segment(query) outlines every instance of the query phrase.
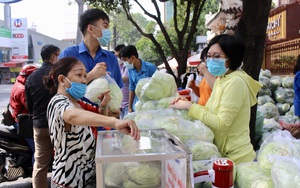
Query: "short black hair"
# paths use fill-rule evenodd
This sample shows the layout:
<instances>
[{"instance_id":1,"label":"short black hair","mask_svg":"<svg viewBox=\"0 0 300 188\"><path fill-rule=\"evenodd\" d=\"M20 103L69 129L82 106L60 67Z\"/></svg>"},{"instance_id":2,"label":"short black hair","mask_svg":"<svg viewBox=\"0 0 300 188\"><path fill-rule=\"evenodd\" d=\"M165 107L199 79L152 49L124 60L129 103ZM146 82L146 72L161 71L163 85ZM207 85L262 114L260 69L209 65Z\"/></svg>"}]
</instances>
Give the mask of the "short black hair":
<instances>
[{"instance_id":1,"label":"short black hair","mask_svg":"<svg viewBox=\"0 0 300 188\"><path fill-rule=\"evenodd\" d=\"M47 61L50 60L50 59L52 55L57 53L60 52L60 48L51 44L46 44L48 45L45 45L42 47L40 55L41 55L43 61Z\"/></svg>"},{"instance_id":2,"label":"short black hair","mask_svg":"<svg viewBox=\"0 0 300 188\"><path fill-rule=\"evenodd\" d=\"M215 44L219 44L220 47L225 54L229 60L229 69L234 70L238 69L241 65L244 57L245 47L245 45L243 41L240 37L226 34L220 34L222 35L218 35L213 38L212 38L207 47L208 47L209 50L211 46Z\"/></svg>"},{"instance_id":3,"label":"short black hair","mask_svg":"<svg viewBox=\"0 0 300 188\"><path fill-rule=\"evenodd\" d=\"M136 57L137 58L139 58L138 53L136 47L132 45L127 45L129 46L125 46L121 49L120 56L122 58L126 58L124 57L129 58L132 56L132 55Z\"/></svg>"},{"instance_id":4,"label":"short black hair","mask_svg":"<svg viewBox=\"0 0 300 188\"><path fill-rule=\"evenodd\" d=\"M119 44L121 45L117 45L114 49L114 51L119 51L126 45L123 44Z\"/></svg>"},{"instance_id":5,"label":"short black hair","mask_svg":"<svg viewBox=\"0 0 300 188\"><path fill-rule=\"evenodd\" d=\"M101 10L99 9L93 8L95 9L89 9L82 13L79 19L79 21L78 25L83 35L85 35L86 30L89 24L90 24L94 25L99 19L106 20L109 22L109 18L107 14Z\"/></svg>"}]
</instances>

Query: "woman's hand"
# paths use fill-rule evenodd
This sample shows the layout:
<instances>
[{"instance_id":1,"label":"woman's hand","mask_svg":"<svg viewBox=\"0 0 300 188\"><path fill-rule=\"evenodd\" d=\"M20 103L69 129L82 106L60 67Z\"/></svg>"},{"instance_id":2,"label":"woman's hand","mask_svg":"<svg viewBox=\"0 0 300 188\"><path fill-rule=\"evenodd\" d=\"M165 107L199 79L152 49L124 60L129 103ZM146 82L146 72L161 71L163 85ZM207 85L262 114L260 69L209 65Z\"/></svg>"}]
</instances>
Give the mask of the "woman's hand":
<instances>
[{"instance_id":1,"label":"woman's hand","mask_svg":"<svg viewBox=\"0 0 300 188\"><path fill-rule=\"evenodd\" d=\"M185 109L189 110L192 105L192 103L185 98L183 97L178 97L176 98L171 102L169 106L170 108L181 109Z\"/></svg>"},{"instance_id":2,"label":"woman's hand","mask_svg":"<svg viewBox=\"0 0 300 188\"><path fill-rule=\"evenodd\" d=\"M103 114L104 110L107 110L108 104L110 102L111 98L110 94L110 90L108 90L100 94L97 98L99 99L98 103L99 109L99 113L102 114Z\"/></svg>"},{"instance_id":3,"label":"woman's hand","mask_svg":"<svg viewBox=\"0 0 300 188\"><path fill-rule=\"evenodd\" d=\"M122 133L128 135L132 136L134 140L140 140L140 131L136 124L133 120L118 120L115 128Z\"/></svg>"},{"instance_id":4,"label":"woman's hand","mask_svg":"<svg viewBox=\"0 0 300 188\"><path fill-rule=\"evenodd\" d=\"M189 87L187 88L192 88L193 89L196 85L195 80L190 80L187 85Z\"/></svg>"}]
</instances>

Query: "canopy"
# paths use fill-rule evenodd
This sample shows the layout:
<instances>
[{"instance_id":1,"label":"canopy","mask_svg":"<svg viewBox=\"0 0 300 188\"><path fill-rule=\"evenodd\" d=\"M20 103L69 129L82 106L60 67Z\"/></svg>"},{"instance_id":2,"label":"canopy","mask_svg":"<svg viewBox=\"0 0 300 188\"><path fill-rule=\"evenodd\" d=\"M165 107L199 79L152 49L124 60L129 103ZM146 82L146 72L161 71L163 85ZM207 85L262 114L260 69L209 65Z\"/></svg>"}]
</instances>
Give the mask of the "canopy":
<instances>
[{"instance_id":1,"label":"canopy","mask_svg":"<svg viewBox=\"0 0 300 188\"><path fill-rule=\"evenodd\" d=\"M2 65L5 67L23 67L21 66L25 65L26 61L11 61L7 62L4 62Z\"/></svg>"},{"instance_id":2,"label":"canopy","mask_svg":"<svg viewBox=\"0 0 300 188\"><path fill-rule=\"evenodd\" d=\"M200 58L200 54L196 54L188 58L187 62L187 66L196 66L201 62Z\"/></svg>"},{"instance_id":3,"label":"canopy","mask_svg":"<svg viewBox=\"0 0 300 188\"><path fill-rule=\"evenodd\" d=\"M171 69L176 69L178 66L178 64L175 58L172 58L172 59L168 61L169 66L170 64ZM164 63L160 65L159 64L158 68L165 68L165 64Z\"/></svg>"}]
</instances>

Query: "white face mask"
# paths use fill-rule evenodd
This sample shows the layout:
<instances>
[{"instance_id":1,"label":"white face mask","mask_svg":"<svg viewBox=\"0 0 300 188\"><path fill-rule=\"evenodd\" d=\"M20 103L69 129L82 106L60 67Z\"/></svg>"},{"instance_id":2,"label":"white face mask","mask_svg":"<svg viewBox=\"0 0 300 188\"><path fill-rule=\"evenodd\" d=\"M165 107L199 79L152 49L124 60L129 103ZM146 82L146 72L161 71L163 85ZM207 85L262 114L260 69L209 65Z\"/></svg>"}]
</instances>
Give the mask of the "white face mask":
<instances>
[{"instance_id":1,"label":"white face mask","mask_svg":"<svg viewBox=\"0 0 300 188\"><path fill-rule=\"evenodd\" d=\"M130 65L129 61L125 61L124 64L124 66L128 69L133 69L134 67L133 63L131 64Z\"/></svg>"}]
</instances>

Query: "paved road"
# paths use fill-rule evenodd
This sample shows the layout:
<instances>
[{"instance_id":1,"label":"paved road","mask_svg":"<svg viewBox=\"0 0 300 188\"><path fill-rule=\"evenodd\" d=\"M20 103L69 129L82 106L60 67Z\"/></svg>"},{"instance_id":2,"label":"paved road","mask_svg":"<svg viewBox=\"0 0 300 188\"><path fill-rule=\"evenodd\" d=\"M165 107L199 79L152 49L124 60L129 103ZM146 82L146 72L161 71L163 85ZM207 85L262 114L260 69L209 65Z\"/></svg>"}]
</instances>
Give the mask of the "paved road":
<instances>
[{"instance_id":1,"label":"paved road","mask_svg":"<svg viewBox=\"0 0 300 188\"><path fill-rule=\"evenodd\" d=\"M10 96L12 87L13 87L13 84L1 84L0 87L0 112L5 109L9 101ZM0 115L0 123L2 119L2 115Z\"/></svg>"}]
</instances>

